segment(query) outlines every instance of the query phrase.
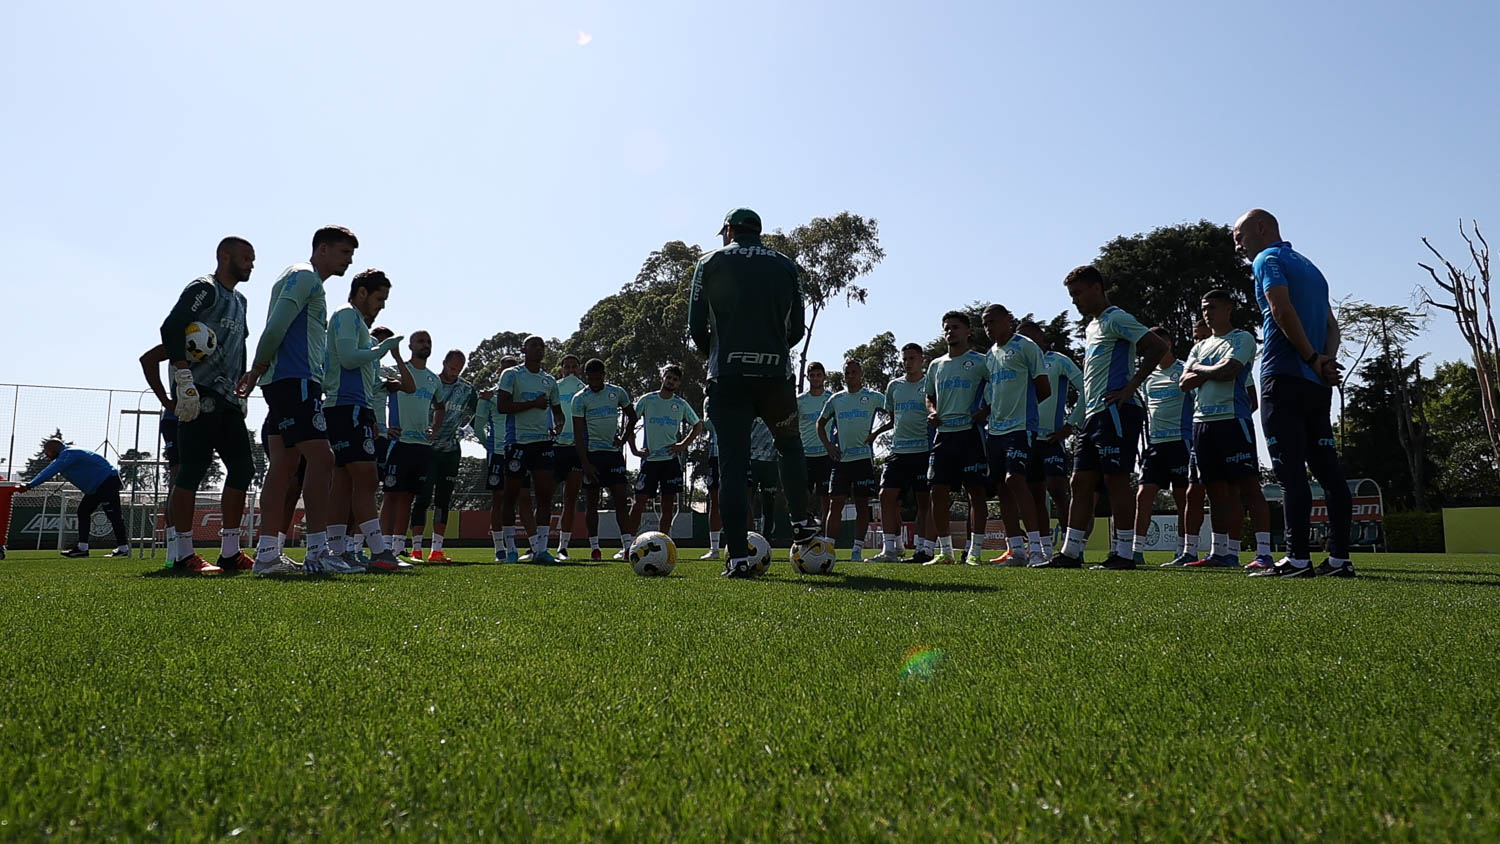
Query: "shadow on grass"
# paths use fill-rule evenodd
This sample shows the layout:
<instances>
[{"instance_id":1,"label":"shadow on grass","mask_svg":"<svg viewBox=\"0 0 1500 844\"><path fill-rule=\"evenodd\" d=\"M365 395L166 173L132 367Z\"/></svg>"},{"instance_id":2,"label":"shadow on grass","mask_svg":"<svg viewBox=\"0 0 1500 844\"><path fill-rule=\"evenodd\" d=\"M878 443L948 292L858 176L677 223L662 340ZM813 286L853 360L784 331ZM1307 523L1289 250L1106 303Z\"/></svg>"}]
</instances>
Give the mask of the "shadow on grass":
<instances>
[{"instance_id":1,"label":"shadow on grass","mask_svg":"<svg viewBox=\"0 0 1500 844\"><path fill-rule=\"evenodd\" d=\"M1500 578L1500 571L1495 572L1474 570L1409 569L1408 569L1365 566L1358 569L1362 571L1396 574L1431 575L1438 576L1472 576Z\"/></svg>"},{"instance_id":2,"label":"shadow on grass","mask_svg":"<svg viewBox=\"0 0 1500 844\"><path fill-rule=\"evenodd\" d=\"M1455 586L1475 586L1500 587L1500 580L1482 580L1465 577L1456 579L1451 577L1443 578L1392 577L1365 572L1361 572L1356 579L1361 580L1413 585L1446 587ZM1466 572L1461 574L1469 575L1473 573Z\"/></svg>"},{"instance_id":3,"label":"shadow on grass","mask_svg":"<svg viewBox=\"0 0 1500 844\"><path fill-rule=\"evenodd\" d=\"M999 587L980 584L941 583L901 580L870 575L845 575L836 573L828 576L809 576L805 579L795 581L789 580L784 581L805 584L818 588L854 589L860 591L893 591L959 593L986 593L999 591Z\"/></svg>"}]
</instances>

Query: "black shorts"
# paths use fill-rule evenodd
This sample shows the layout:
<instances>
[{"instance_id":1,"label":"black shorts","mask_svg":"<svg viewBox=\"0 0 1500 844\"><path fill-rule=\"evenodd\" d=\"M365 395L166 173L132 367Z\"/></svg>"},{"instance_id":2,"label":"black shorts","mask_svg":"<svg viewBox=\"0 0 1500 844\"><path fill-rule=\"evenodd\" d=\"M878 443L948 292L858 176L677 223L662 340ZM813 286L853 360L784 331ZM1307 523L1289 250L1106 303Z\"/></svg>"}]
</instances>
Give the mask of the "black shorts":
<instances>
[{"instance_id":1,"label":"black shorts","mask_svg":"<svg viewBox=\"0 0 1500 844\"><path fill-rule=\"evenodd\" d=\"M430 445L398 441L388 445L385 467L383 486L386 492L407 493L419 493L425 488L429 471L432 463L432 449Z\"/></svg>"},{"instance_id":2,"label":"black shorts","mask_svg":"<svg viewBox=\"0 0 1500 844\"><path fill-rule=\"evenodd\" d=\"M268 422L271 427L271 433L281 435L284 445L289 447L304 441L327 439L327 427L322 406L322 389L318 382L302 379L282 379L266 385L261 389L268 406Z\"/></svg>"},{"instance_id":3,"label":"black shorts","mask_svg":"<svg viewBox=\"0 0 1500 844\"><path fill-rule=\"evenodd\" d=\"M1162 488L1185 489L1189 482L1189 451L1187 445L1181 440L1149 444L1141 457L1141 484L1152 485Z\"/></svg>"},{"instance_id":4,"label":"black shorts","mask_svg":"<svg viewBox=\"0 0 1500 844\"><path fill-rule=\"evenodd\" d=\"M581 472L581 465L575 445L571 444L555 444L553 448L552 468L556 477L563 479L569 474L575 472Z\"/></svg>"},{"instance_id":5,"label":"black shorts","mask_svg":"<svg viewBox=\"0 0 1500 844\"><path fill-rule=\"evenodd\" d=\"M260 433L260 442L263 454L269 456L270 452L269 438L272 427L272 420L269 413L262 426ZM299 455L299 461L295 476L299 487L304 481L307 467L306 458ZM378 454L383 454L383 450L377 442Z\"/></svg>"},{"instance_id":6,"label":"black shorts","mask_svg":"<svg viewBox=\"0 0 1500 844\"><path fill-rule=\"evenodd\" d=\"M1067 473L1065 452L1062 442L1049 442L1045 439L1039 438L1033 442L1027 465L1027 480L1032 483L1043 483L1047 478L1058 477L1066 477Z\"/></svg>"},{"instance_id":7,"label":"black shorts","mask_svg":"<svg viewBox=\"0 0 1500 844\"><path fill-rule=\"evenodd\" d=\"M191 422L177 422L177 457L181 460L211 463L216 453L222 458L226 467L238 459L249 459L251 454L251 444L243 413L236 407L222 403L219 408L211 412L203 412Z\"/></svg>"},{"instance_id":8,"label":"black shorts","mask_svg":"<svg viewBox=\"0 0 1500 844\"><path fill-rule=\"evenodd\" d=\"M829 493L832 473L834 464L831 455L824 454L816 456L805 456L808 490L815 495L825 495Z\"/></svg>"},{"instance_id":9,"label":"black shorts","mask_svg":"<svg viewBox=\"0 0 1500 844\"><path fill-rule=\"evenodd\" d=\"M684 481L682 464L675 459L643 462L634 487L637 495L655 496L660 490L661 495L676 495L682 491Z\"/></svg>"},{"instance_id":10,"label":"black shorts","mask_svg":"<svg viewBox=\"0 0 1500 844\"><path fill-rule=\"evenodd\" d=\"M925 452L919 453L898 453L889 455L884 463L881 475L880 489L911 490L922 495L930 491L927 474L929 454Z\"/></svg>"},{"instance_id":11,"label":"black shorts","mask_svg":"<svg viewBox=\"0 0 1500 844\"><path fill-rule=\"evenodd\" d=\"M492 492L497 492L503 489L505 480L506 455L502 453L492 453L489 457L485 479L485 489ZM529 476L523 476L521 485L523 489L529 489L531 485Z\"/></svg>"},{"instance_id":12,"label":"black shorts","mask_svg":"<svg viewBox=\"0 0 1500 844\"><path fill-rule=\"evenodd\" d=\"M701 474L704 478L706 483L706 487L709 492L715 492L720 488L721 476L721 471L718 456L713 455L706 458Z\"/></svg>"},{"instance_id":13,"label":"black shorts","mask_svg":"<svg viewBox=\"0 0 1500 844\"><path fill-rule=\"evenodd\" d=\"M1024 430L998 435L990 435L986 441L986 447L989 478L989 483L992 488L1004 482L1007 476L1026 476L1032 444L1030 432Z\"/></svg>"},{"instance_id":14,"label":"black shorts","mask_svg":"<svg viewBox=\"0 0 1500 844\"><path fill-rule=\"evenodd\" d=\"M512 443L506 448L505 476L518 478L527 477L538 471L552 471L555 465L554 444L548 441L529 443Z\"/></svg>"},{"instance_id":15,"label":"black shorts","mask_svg":"<svg viewBox=\"0 0 1500 844\"><path fill-rule=\"evenodd\" d=\"M624 454L619 451L589 451L589 460L596 470L598 481L593 483L585 476L583 484L585 488L601 487L610 488L629 484L629 479ZM715 466L715 478L718 473Z\"/></svg>"},{"instance_id":16,"label":"black shorts","mask_svg":"<svg viewBox=\"0 0 1500 844\"><path fill-rule=\"evenodd\" d=\"M179 423L175 417L167 417L164 413L159 422L159 433L162 443L162 454L168 465L175 465L179 463L178 435Z\"/></svg>"},{"instance_id":17,"label":"black shorts","mask_svg":"<svg viewBox=\"0 0 1500 844\"><path fill-rule=\"evenodd\" d=\"M330 444L334 457L335 466L342 467L361 462L372 462L376 461L375 423L374 410L368 407L347 405L325 408L325 414Z\"/></svg>"},{"instance_id":18,"label":"black shorts","mask_svg":"<svg viewBox=\"0 0 1500 844\"><path fill-rule=\"evenodd\" d=\"M985 486L987 478L987 462L979 431L973 427L960 430L937 433L929 459L928 479L931 484L965 488Z\"/></svg>"},{"instance_id":19,"label":"black shorts","mask_svg":"<svg viewBox=\"0 0 1500 844\"><path fill-rule=\"evenodd\" d=\"M1144 419L1144 412L1140 406L1127 404L1110 407L1086 418L1075 462L1075 471L1095 471L1106 475L1131 473L1135 467L1137 447Z\"/></svg>"},{"instance_id":20,"label":"black shorts","mask_svg":"<svg viewBox=\"0 0 1500 844\"><path fill-rule=\"evenodd\" d=\"M775 461L768 461L750 460L748 474L748 485L753 489L757 489L764 493L774 493L780 490L780 480L779 463Z\"/></svg>"},{"instance_id":21,"label":"black shorts","mask_svg":"<svg viewBox=\"0 0 1500 844\"><path fill-rule=\"evenodd\" d=\"M1247 476L1257 476L1259 471L1253 425L1249 419L1225 419L1194 423L1193 446L1196 468L1203 483L1232 482Z\"/></svg>"},{"instance_id":22,"label":"black shorts","mask_svg":"<svg viewBox=\"0 0 1500 844\"><path fill-rule=\"evenodd\" d=\"M876 490L876 478L873 463L869 457L852 461L840 461L834 465L831 482L831 494L835 496L852 496L856 498L869 498Z\"/></svg>"}]
</instances>

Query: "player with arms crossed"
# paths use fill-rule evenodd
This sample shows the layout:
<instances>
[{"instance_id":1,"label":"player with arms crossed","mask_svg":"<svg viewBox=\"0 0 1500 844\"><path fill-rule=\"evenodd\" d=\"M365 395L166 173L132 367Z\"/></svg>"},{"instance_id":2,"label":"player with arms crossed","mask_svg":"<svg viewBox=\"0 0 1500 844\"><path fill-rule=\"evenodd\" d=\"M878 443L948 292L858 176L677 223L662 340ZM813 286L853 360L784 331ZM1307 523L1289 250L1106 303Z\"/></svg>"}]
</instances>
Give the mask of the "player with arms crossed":
<instances>
[{"instance_id":1,"label":"player with arms crossed","mask_svg":"<svg viewBox=\"0 0 1500 844\"><path fill-rule=\"evenodd\" d=\"M324 410L335 467L329 498L329 511L338 523L329 525L329 552L320 567L340 574L365 571L394 572L409 567L389 548L376 513L376 496L379 480L376 472L375 405L384 390L379 378L379 361L387 354L393 355L399 369L402 390L415 390L415 383L398 350L402 338L394 335L376 343L367 327L386 305L392 283L382 271L369 268L353 277L346 305L334 312L329 323L329 341L322 385L325 393ZM373 555L367 564L361 562L357 552L348 548L346 533L352 523Z\"/></svg>"},{"instance_id":2,"label":"player with arms crossed","mask_svg":"<svg viewBox=\"0 0 1500 844\"><path fill-rule=\"evenodd\" d=\"M326 553L329 491L333 464L322 407L322 377L326 354L326 304L324 280L346 273L359 242L348 229L330 226L319 229L313 236L310 261L289 266L273 285L266 325L257 345L252 366L238 384L237 395L246 397L258 382L268 405L268 452L269 464L263 484L263 525L279 526L290 520L282 502L300 459L307 461L303 492L308 535L308 558L316 563ZM304 573L304 566L280 553L275 536L261 531L253 572L269 576Z\"/></svg>"},{"instance_id":3,"label":"player with arms crossed","mask_svg":"<svg viewBox=\"0 0 1500 844\"><path fill-rule=\"evenodd\" d=\"M592 358L584 366L585 386L572 397L573 450L580 470L587 499L586 516L591 546L591 560L598 561L603 557L599 547L598 513L602 488L608 488L615 510L623 550L628 551L628 534L631 517L628 475L622 447L634 429L636 414L626 389L605 381L606 369L603 359ZM625 425L621 426L622 412Z\"/></svg>"},{"instance_id":4,"label":"player with arms crossed","mask_svg":"<svg viewBox=\"0 0 1500 844\"><path fill-rule=\"evenodd\" d=\"M746 207L728 213L719 232L725 246L701 257L694 272L689 310L689 333L696 347L707 357L709 409L713 415L723 476L729 481L720 488L727 556L723 576L734 578L749 577L748 488L743 482L748 471L752 419L759 417L770 427L780 458L780 476L792 518L793 544L808 542L818 536L818 526L807 510L808 470L804 457L790 349L804 336L804 307L797 264L761 242L761 217Z\"/></svg>"},{"instance_id":5,"label":"player with arms crossed","mask_svg":"<svg viewBox=\"0 0 1500 844\"><path fill-rule=\"evenodd\" d=\"M813 361L808 364L806 371L810 389L796 397L799 422L799 429L805 460L809 494L812 500L813 512L819 514L827 513L833 462L818 434L818 425L823 409L831 394L826 388L826 369L820 361Z\"/></svg>"},{"instance_id":6,"label":"player with arms crossed","mask_svg":"<svg viewBox=\"0 0 1500 844\"><path fill-rule=\"evenodd\" d=\"M1109 304L1103 276L1094 266L1075 267L1063 282L1077 310L1090 320L1087 330L1083 373L1085 421L1072 476L1069 524L1064 545L1050 560L1033 566L1041 568L1080 568L1096 492L1101 476L1109 497L1115 533L1111 552L1099 569L1136 569L1134 558L1134 500L1130 490L1130 478L1145 414L1135 394L1158 364L1166 344L1130 314Z\"/></svg>"},{"instance_id":7,"label":"player with arms crossed","mask_svg":"<svg viewBox=\"0 0 1500 844\"><path fill-rule=\"evenodd\" d=\"M451 562L444 552L445 535L461 461L460 431L473 420L477 412L478 398L474 386L462 377L466 361L466 355L459 349L451 349L445 355L434 400L435 412L432 437L433 461L428 473L428 480L415 500L412 515L413 548L411 556L415 559L423 559L421 540L426 527L426 517L429 506L433 507L434 514L431 553L426 559L434 563Z\"/></svg>"},{"instance_id":8,"label":"player with arms crossed","mask_svg":"<svg viewBox=\"0 0 1500 844\"><path fill-rule=\"evenodd\" d=\"M502 512L503 524L510 524L522 492L524 479L529 477L535 507L522 507L533 511L536 527L530 538L533 561L540 563L556 562L549 552L550 513L554 488L554 438L557 432L553 422L563 419L556 379L541 369L546 350L543 338L532 334L522 343L523 363L503 371L495 397L495 410L506 415L507 447L505 470L506 474ZM507 562L519 562L508 556Z\"/></svg>"},{"instance_id":9,"label":"player with arms crossed","mask_svg":"<svg viewBox=\"0 0 1500 844\"><path fill-rule=\"evenodd\" d=\"M982 323L993 344L988 353L990 371L985 394L990 407L986 443L991 485L995 488L1007 534L1008 549L990 562L1004 566L1023 566L1044 560L1041 542L1041 525L1027 479L1031 451L1039 423L1039 403L1050 396L1051 385L1042 365L1043 352L1035 342L1015 331L1015 321L1009 310L1001 304L991 304L982 311Z\"/></svg>"},{"instance_id":10,"label":"player with arms crossed","mask_svg":"<svg viewBox=\"0 0 1500 844\"><path fill-rule=\"evenodd\" d=\"M929 424L937 429L929 459L928 479L931 487L932 516L938 544L936 556L923 565L952 564L956 562L950 532L950 496L955 487L962 487L967 495L972 520L985 520L987 462L979 430L976 426L975 408L989 376L989 359L970 346L971 322L967 313L954 310L942 315L942 329L948 352L930 362L926 377L926 396Z\"/></svg>"},{"instance_id":11,"label":"player with arms crossed","mask_svg":"<svg viewBox=\"0 0 1500 844\"><path fill-rule=\"evenodd\" d=\"M563 503L560 522L557 559L568 560L567 549L577 520L580 514L577 508L583 477L575 443L575 429L572 417L573 398L584 386L584 382L579 376L581 365L578 357L572 353L564 355L560 363L560 376L557 383L563 414L560 431L555 441L554 458L554 475L563 482ZM586 528L593 540L593 530L585 519ZM595 540L590 547L599 547Z\"/></svg>"},{"instance_id":12,"label":"player with arms crossed","mask_svg":"<svg viewBox=\"0 0 1500 844\"><path fill-rule=\"evenodd\" d=\"M386 401L388 446L383 484L385 493L380 516L384 532L391 539L394 553L399 557L404 554L407 531L412 522L412 510L417 493L426 488L433 457L430 434L434 427L433 402L441 383L438 375L426 367L433 345L430 333L418 329L409 339L411 362L397 361L402 370L400 389L390 390ZM409 373L414 389L406 390L406 378ZM425 528L425 513L420 521Z\"/></svg>"},{"instance_id":13,"label":"player with arms crossed","mask_svg":"<svg viewBox=\"0 0 1500 844\"><path fill-rule=\"evenodd\" d=\"M864 387L862 365L852 358L845 361L843 373L845 389L831 396L825 404L818 425L819 438L834 462L829 508L825 523L836 538L846 503L852 495L855 501L856 519L850 561L862 561L865 532L871 522L870 499L876 488L876 478L873 463L872 433L876 412L884 410L884 395ZM830 421L837 428L836 437L830 438L828 428Z\"/></svg>"},{"instance_id":14,"label":"player with arms crossed","mask_svg":"<svg viewBox=\"0 0 1500 844\"><path fill-rule=\"evenodd\" d=\"M515 514L513 506L508 516L504 513L504 495L506 456L509 444L508 435L508 415L500 413L496 408L496 398L492 388L481 392L474 422L476 434L489 453L485 487L491 494L491 534L495 550L494 562L516 562L520 559L515 542ZM522 517L523 525L531 536L535 536L534 509L524 507ZM519 364L519 359L512 356L504 356L499 363L500 373ZM530 489L530 478L522 478L522 489Z\"/></svg>"},{"instance_id":15,"label":"player with arms crossed","mask_svg":"<svg viewBox=\"0 0 1500 844\"><path fill-rule=\"evenodd\" d=\"M245 399L237 394L238 381L246 374L247 308L245 297L235 288L252 274L256 253L249 242L239 237L225 237L218 245L216 271L189 284L161 326L162 345L171 364L176 402L171 406L178 419L179 465L168 502L178 545L167 550L177 570L200 573L251 569L254 562L240 550L240 541L246 494L254 473L251 442L246 423ZM193 519L197 492L213 461L216 451L227 469L221 500L222 525L219 564L210 565L193 550ZM195 323L208 327L217 339L217 350L194 360L187 347L187 330Z\"/></svg>"},{"instance_id":16,"label":"player with arms crossed","mask_svg":"<svg viewBox=\"0 0 1500 844\"><path fill-rule=\"evenodd\" d=\"M1140 459L1140 483L1137 491L1134 557L1138 566L1143 563L1157 492L1169 486L1177 508L1179 536L1184 534L1187 524L1187 496L1194 404L1192 393L1181 389L1180 381L1184 373L1184 363L1174 357L1171 339L1164 328L1154 327L1149 330L1167 344L1161 360L1142 385L1146 406L1146 424L1147 446ZM1196 559L1196 536L1193 536L1193 551L1189 552L1186 538L1180 539L1179 554L1162 567L1183 566Z\"/></svg>"},{"instance_id":17,"label":"player with arms crossed","mask_svg":"<svg viewBox=\"0 0 1500 844\"><path fill-rule=\"evenodd\" d=\"M682 376L682 369L674 363L663 367L660 390L640 396L634 408L644 430L645 450L638 448L632 434L630 444L633 453L643 461L635 488L635 501L630 530L630 540L639 532L648 502L660 491L661 509L658 530L669 534L672 519L676 512L677 497L683 488L684 476L682 457L691 443L703 430L702 422L689 403L678 394ZM683 426L690 428L687 435L679 439ZM748 469L740 477L747 477Z\"/></svg>"},{"instance_id":18,"label":"player with arms crossed","mask_svg":"<svg viewBox=\"0 0 1500 844\"><path fill-rule=\"evenodd\" d=\"M1081 398L1082 373L1074 361L1062 353L1050 350L1043 331L1036 322L1023 321L1018 331L1043 349L1042 367L1049 381L1050 395L1038 402L1038 425L1027 468L1027 477L1041 533L1042 556L1050 559L1053 553L1052 531L1047 500L1049 496L1058 509L1058 520L1065 526L1068 516L1069 500L1066 458L1064 443L1082 423L1083 404ZM1066 401L1070 390L1075 394L1074 402L1070 407Z\"/></svg>"},{"instance_id":19,"label":"player with arms crossed","mask_svg":"<svg viewBox=\"0 0 1500 844\"><path fill-rule=\"evenodd\" d=\"M900 562L903 558L901 539L901 504L906 493L911 492L916 500L916 517L913 540L915 548L913 562L922 563L932 559L931 497L927 479L927 467L930 449L930 433L926 403L925 353L918 343L907 343L902 349L903 377L894 379L888 385L884 398L887 420L870 435L872 441L887 431L892 432L891 452L883 465L880 484L880 497L884 548L871 562Z\"/></svg>"}]
</instances>

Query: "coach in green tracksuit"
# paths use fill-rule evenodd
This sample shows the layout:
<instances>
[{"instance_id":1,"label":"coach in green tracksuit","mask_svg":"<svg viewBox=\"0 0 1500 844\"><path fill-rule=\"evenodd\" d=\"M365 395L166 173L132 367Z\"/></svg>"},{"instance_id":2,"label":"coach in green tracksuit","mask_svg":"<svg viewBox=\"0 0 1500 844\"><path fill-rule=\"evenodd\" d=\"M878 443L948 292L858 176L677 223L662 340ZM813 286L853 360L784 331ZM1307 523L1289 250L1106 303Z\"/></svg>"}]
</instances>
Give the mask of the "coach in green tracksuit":
<instances>
[{"instance_id":1,"label":"coach in green tracksuit","mask_svg":"<svg viewBox=\"0 0 1500 844\"><path fill-rule=\"evenodd\" d=\"M794 542L805 542L819 535L817 524L808 514L806 477L790 350L804 335L804 304L800 288L798 266L786 256L761 244L761 218L751 209L739 208L728 213L720 232L725 246L704 255L696 265L689 308L689 332L696 346L707 356L708 387L705 411L716 430L722 476L733 481L722 486L720 493L725 539L729 552L724 577L746 577L751 550L747 542L748 488L744 481L749 470L752 419L759 417L770 426L780 458L780 473L793 522Z\"/></svg>"}]
</instances>

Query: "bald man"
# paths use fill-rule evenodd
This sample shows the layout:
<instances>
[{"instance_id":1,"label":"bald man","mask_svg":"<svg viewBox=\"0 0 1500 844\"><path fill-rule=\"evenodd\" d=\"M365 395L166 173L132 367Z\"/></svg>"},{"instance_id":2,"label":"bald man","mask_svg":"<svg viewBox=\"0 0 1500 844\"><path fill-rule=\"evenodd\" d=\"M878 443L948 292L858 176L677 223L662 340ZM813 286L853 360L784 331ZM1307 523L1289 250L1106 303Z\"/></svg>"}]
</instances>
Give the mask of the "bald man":
<instances>
[{"instance_id":1,"label":"bald man","mask_svg":"<svg viewBox=\"0 0 1500 844\"><path fill-rule=\"evenodd\" d=\"M1234 225L1233 236L1237 251L1252 263L1256 298L1263 314L1260 414L1275 473L1283 489L1289 550L1286 557L1268 569L1253 571L1251 577L1355 576L1349 557L1351 496L1335 447L1330 419L1332 386L1340 381L1340 367L1335 358L1341 336L1329 302L1328 285L1320 270L1282 238L1276 218L1263 209L1254 209L1243 214ZM1331 530L1330 557L1314 569L1309 556L1311 501L1308 468L1324 488Z\"/></svg>"}]
</instances>

